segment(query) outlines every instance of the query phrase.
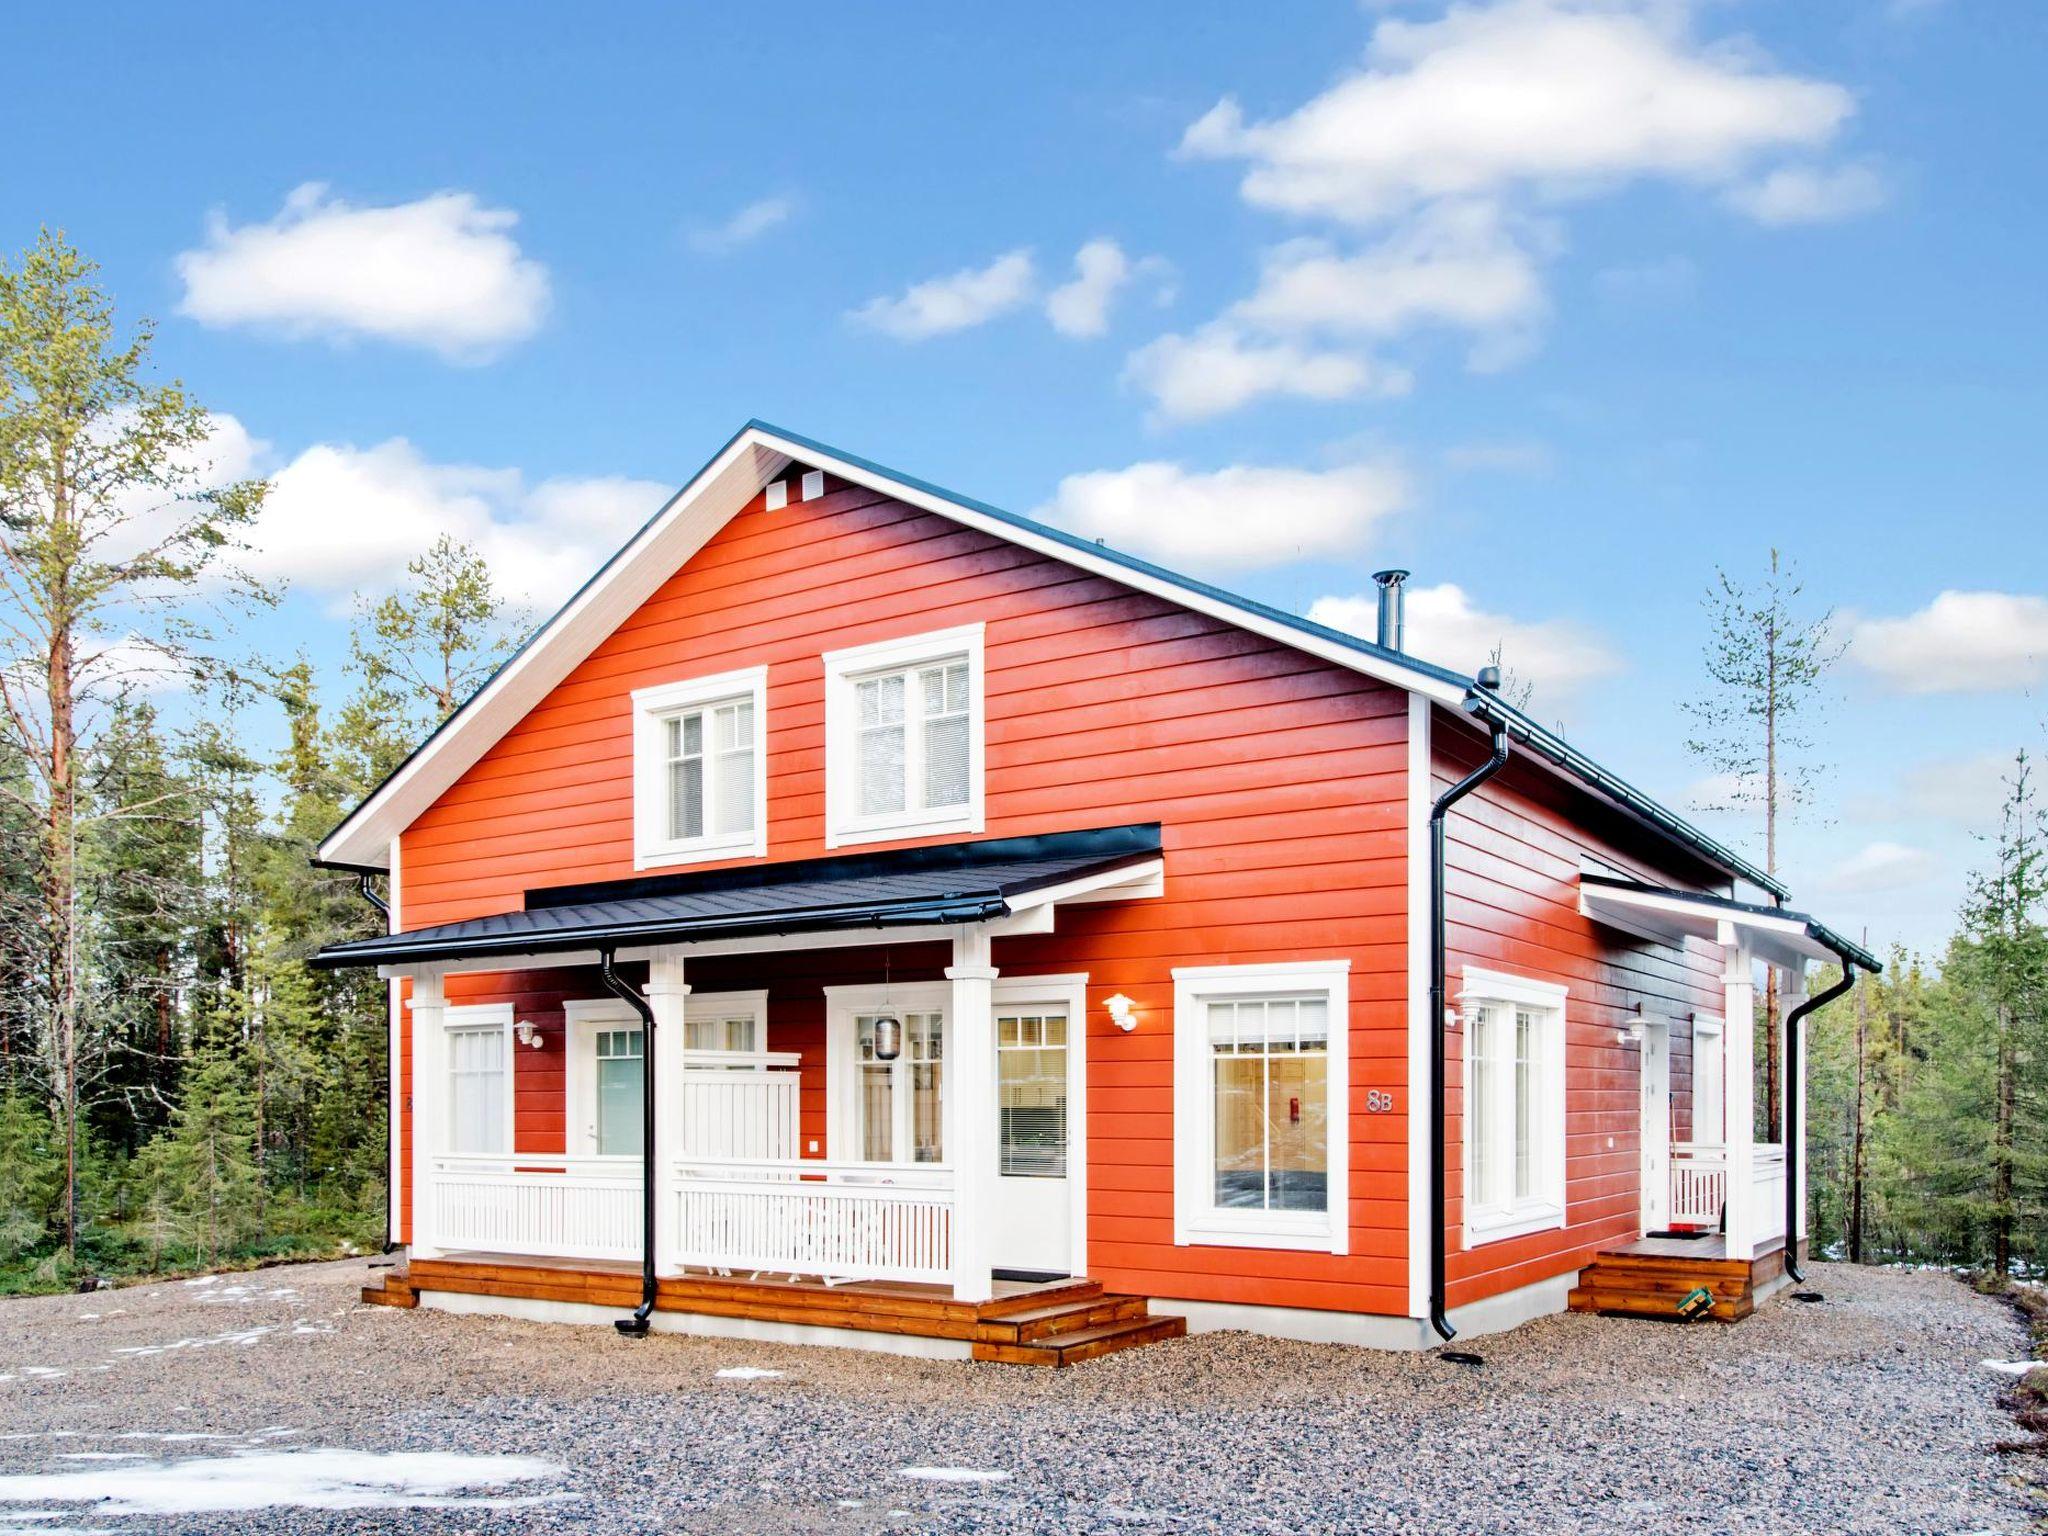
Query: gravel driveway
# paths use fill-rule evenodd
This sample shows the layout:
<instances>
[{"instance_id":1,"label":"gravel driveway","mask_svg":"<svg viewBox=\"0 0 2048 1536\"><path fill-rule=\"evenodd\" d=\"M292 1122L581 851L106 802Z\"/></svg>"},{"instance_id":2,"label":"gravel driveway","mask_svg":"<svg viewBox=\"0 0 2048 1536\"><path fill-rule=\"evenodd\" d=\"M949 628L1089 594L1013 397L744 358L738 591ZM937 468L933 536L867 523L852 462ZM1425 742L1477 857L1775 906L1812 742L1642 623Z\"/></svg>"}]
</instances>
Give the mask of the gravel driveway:
<instances>
[{"instance_id":1,"label":"gravel driveway","mask_svg":"<svg viewBox=\"0 0 2048 1536\"><path fill-rule=\"evenodd\" d=\"M1480 1342L1485 1366L1214 1333L1056 1372L662 1336L635 1342L584 1329L362 1307L353 1300L367 1268L358 1260L0 1305L0 1532L83 1532L767 1532L2018 1532L2032 1528L2013 1466L1989 1451L2012 1428L1993 1402L2000 1381L1978 1363L2021 1353L2024 1334L2006 1310L1943 1276L1813 1266L1822 1305L1778 1301L1732 1329L1559 1316Z\"/></svg>"}]
</instances>

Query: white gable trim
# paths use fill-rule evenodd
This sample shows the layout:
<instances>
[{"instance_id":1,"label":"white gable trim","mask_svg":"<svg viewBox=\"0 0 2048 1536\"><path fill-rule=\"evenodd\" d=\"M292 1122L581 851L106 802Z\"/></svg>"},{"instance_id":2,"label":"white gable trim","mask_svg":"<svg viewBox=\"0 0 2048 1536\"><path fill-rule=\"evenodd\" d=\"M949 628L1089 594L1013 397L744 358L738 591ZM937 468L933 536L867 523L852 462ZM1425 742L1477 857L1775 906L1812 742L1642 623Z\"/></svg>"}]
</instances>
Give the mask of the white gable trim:
<instances>
[{"instance_id":1,"label":"white gable trim","mask_svg":"<svg viewBox=\"0 0 2048 1536\"><path fill-rule=\"evenodd\" d=\"M568 674L794 460L1080 569L1223 621L1362 674L1456 707L1464 689L1426 671L1314 634L1211 593L1073 545L823 448L756 424L748 426L647 524L504 666L321 844L317 856L325 862L382 868L392 841L558 685Z\"/></svg>"}]
</instances>

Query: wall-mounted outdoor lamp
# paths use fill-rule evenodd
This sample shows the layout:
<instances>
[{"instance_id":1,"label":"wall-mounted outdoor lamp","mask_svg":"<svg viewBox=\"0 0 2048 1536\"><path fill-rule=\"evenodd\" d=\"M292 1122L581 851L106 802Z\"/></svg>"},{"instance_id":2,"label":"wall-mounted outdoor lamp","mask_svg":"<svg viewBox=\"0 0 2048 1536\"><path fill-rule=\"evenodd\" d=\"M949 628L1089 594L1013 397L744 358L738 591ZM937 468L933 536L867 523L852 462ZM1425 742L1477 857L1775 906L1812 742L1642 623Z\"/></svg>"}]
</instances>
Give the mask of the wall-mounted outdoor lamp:
<instances>
[{"instance_id":1,"label":"wall-mounted outdoor lamp","mask_svg":"<svg viewBox=\"0 0 2048 1536\"><path fill-rule=\"evenodd\" d=\"M1135 1001L1123 994L1117 993L1105 999L1105 1007L1113 1024L1119 1029L1127 1033L1135 1030L1137 1022Z\"/></svg>"},{"instance_id":2,"label":"wall-mounted outdoor lamp","mask_svg":"<svg viewBox=\"0 0 2048 1536\"><path fill-rule=\"evenodd\" d=\"M543 1045L543 1038L538 1026L530 1020L522 1020L515 1023L514 1034L519 1044L535 1049L540 1049Z\"/></svg>"}]
</instances>

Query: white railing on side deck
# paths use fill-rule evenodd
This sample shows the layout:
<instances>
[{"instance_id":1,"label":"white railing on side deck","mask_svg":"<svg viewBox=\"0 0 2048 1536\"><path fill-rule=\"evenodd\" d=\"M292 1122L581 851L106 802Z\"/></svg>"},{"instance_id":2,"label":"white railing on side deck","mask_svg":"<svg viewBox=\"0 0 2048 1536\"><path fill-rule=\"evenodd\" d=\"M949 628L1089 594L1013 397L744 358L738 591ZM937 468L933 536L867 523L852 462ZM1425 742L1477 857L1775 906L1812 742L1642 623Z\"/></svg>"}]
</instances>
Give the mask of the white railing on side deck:
<instances>
[{"instance_id":1,"label":"white railing on side deck","mask_svg":"<svg viewBox=\"0 0 2048 1536\"><path fill-rule=\"evenodd\" d=\"M433 1245L444 1250L610 1260L637 1260L642 1250L641 1159L632 1157L520 1154L440 1154L433 1157L430 1224Z\"/></svg>"},{"instance_id":2,"label":"white railing on side deck","mask_svg":"<svg viewBox=\"0 0 2048 1536\"><path fill-rule=\"evenodd\" d=\"M1754 1242L1759 1245L1785 1236L1786 1165L1783 1146L1775 1144L1757 1144L1753 1150L1753 1202Z\"/></svg>"},{"instance_id":3,"label":"white railing on side deck","mask_svg":"<svg viewBox=\"0 0 2048 1536\"><path fill-rule=\"evenodd\" d=\"M679 1089L679 1151L684 1157L754 1160L795 1160L799 1155L801 1079L795 1070L736 1070L704 1069L691 1065L683 1072Z\"/></svg>"},{"instance_id":4,"label":"white railing on side deck","mask_svg":"<svg viewBox=\"0 0 2048 1536\"><path fill-rule=\"evenodd\" d=\"M697 1158L678 1161L673 1175L679 1264L721 1269L821 1276L829 1279L946 1282L951 1279L952 1174L948 1167L925 1165Z\"/></svg>"},{"instance_id":5,"label":"white railing on side deck","mask_svg":"<svg viewBox=\"0 0 2048 1536\"><path fill-rule=\"evenodd\" d=\"M1673 1144L1671 1151L1671 1221L1675 1226L1718 1226L1726 1199L1727 1165L1725 1146L1717 1143L1680 1142Z\"/></svg>"}]
</instances>

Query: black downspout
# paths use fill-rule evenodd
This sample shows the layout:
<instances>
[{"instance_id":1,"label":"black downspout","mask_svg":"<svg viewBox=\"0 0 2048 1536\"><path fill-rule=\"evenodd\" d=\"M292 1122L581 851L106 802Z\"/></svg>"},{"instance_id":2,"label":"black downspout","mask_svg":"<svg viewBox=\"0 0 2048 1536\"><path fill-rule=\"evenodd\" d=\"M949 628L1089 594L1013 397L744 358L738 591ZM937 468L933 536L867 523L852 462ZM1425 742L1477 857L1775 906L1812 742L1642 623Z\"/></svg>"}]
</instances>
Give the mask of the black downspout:
<instances>
[{"instance_id":1,"label":"black downspout","mask_svg":"<svg viewBox=\"0 0 2048 1536\"><path fill-rule=\"evenodd\" d=\"M1798 1264L1796 1235L1800 1210L1799 1150L1803 1131L1799 1118L1799 1025L1808 1014L1851 991L1855 981L1855 967L1847 954L1837 950L1843 968L1839 983L1800 1004L1784 1021L1785 1171L1785 1269L1791 1280L1798 1282L1806 1279Z\"/></svg>"},{"instance_id":2,"label":"black downspout","mask_svg":"<svg viewBox=\"0 0 2048 1536\"><path fill-rule=\"evenodd\" d=\"M644 995L624 982L614 970L614 950L607 948L600 950L600 975L608 990L632 1007L643 1022L643 1121L642 1300L630 1318L615 1320L615 1328L623 1335L637 1338L647 1336L656 1299L656 1208L657 1197L655 1127L656 1083L655 1064L655 1021L652 1009Z\"/></svg>"},{"instance_id":3,"label":"black downspout","mask_svg":"<svg viewBox=\"0 0 2048 1536\"><path fill-rule=\"evenodd\" d=\"M1509 740L1506 727L1496 722L1492 729L1492 753L1488 760L1437 798L1430 816L1431 864L1431 1051L1428 1087L1430 1103L1430 1217L1432 1225L1430 1280L1430 1323L1441 1340L1448 1343L1457 1333L1447 1316L1445 1231L1447 1216L1445 1052L1447 1048L1446 1003L1446 815L1453 805L1499 771L1509 759Z\"/></svg>"}]
</instances>

